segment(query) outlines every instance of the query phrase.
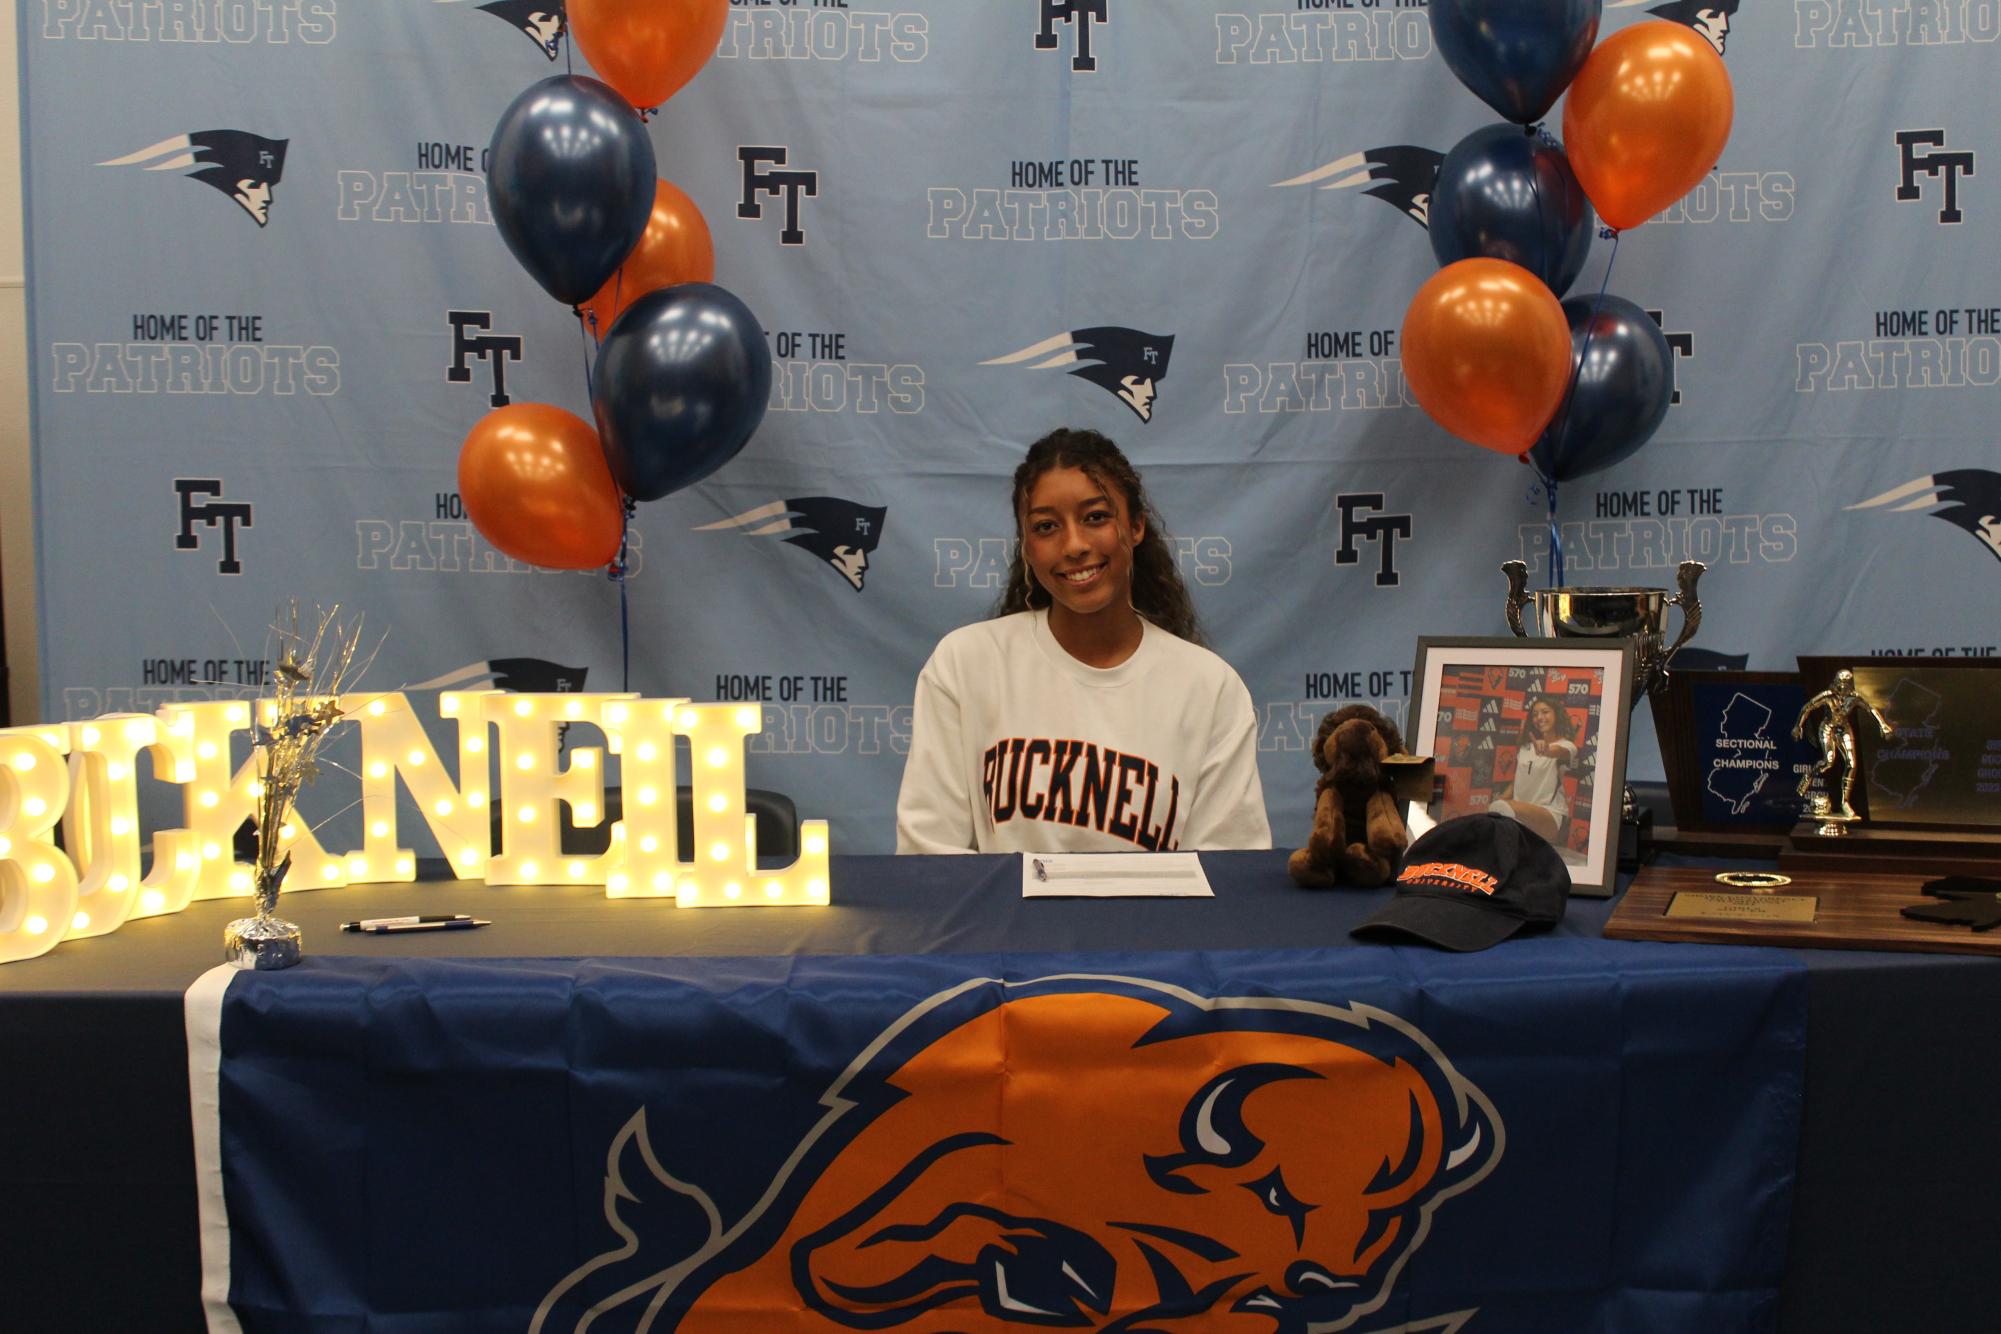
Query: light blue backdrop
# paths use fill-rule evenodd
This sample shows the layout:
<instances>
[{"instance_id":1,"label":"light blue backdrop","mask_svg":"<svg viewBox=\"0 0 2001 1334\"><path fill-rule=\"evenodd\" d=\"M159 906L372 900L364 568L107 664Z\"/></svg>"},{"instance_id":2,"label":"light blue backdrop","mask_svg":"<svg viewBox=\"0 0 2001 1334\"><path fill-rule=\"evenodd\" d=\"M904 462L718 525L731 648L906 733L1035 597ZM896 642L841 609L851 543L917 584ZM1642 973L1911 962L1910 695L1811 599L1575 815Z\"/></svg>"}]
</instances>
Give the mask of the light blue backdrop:
<instances>
[{"instance_id":1,"label":"light blue backdrop","mask_svg":"<svg viewBox=\"0 0 2001 1334\"><path fill-rule=\"evenodd\" d=\"M1523 556L1543 582L1546 533L1525 467L1446 437L1408 399L1393 337L1434 258L1381 148L1445 149L1492 118L1437 57L1424 5L1300 0L1107 0L1046 21L1042 0L852 2L734 6L719 54L652 124L661 173L692 195L715 233L718 280L759 314L778 358L770 415L741 457L702 486L640 508L631 606L633 690L708 698L746 684L771 695L750 778L833 820L837 848L888 850L915 675L939 635L989 611L1013 540L1005 480L1029 440L1064 423L1107 431L1139 464L1174 535L1209 633L1257 698L1275 837L1303 840L1314 772L1304 749L1321 712L1357 697L1400 712L1418 634L1502 632L1500 561ZM513 21L470 0L25 0L20 3L44 702L51 719L212 695L258 657L273 604L289 596L354 604L391 631L370 683L467 682L522 657L584 671L588 689L619 688L618 590L601 575L529 572L484 545L454 495L458 445L497 393L588 413L585 345L573 321L512 262L489 220L479 158L500 112L526 85L565 69ZM1710 561L1700 646L1778 668L1805 651L1993 652L2001 637L2001 318L1999 0L1752 0L1725 19L1737 124L1721 163L1684 203L1622 238L1609 289L1657 312L1675 347L1679 400L1653 443L1626 464L1565 488L1561 508L1572 582L1666 584L1683 557ZM1148 421L1088 379L1014 355L1063 334L1112 326L1173 340ZM808 548L726 521L775 502L814 496L884 509L860 588ZM745 171L812 174L786 245L787 192L745 193ZM1601 239L1577 291L1596 291L1611 246ZM1634 768L1659 772L1643 710ZM1602 34L1649 17L1632 4L1607 10ZM1319 187L1280 183L1354 155Z\"/></svg>"}]
</instances>

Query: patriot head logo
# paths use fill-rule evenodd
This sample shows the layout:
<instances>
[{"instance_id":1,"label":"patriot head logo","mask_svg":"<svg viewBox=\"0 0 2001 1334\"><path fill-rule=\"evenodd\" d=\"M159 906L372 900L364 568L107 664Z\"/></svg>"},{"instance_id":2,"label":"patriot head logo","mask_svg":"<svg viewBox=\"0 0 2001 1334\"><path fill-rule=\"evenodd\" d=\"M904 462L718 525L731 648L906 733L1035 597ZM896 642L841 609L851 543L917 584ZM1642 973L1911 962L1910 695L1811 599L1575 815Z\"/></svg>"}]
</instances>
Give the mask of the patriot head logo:
<instances>
[{"instance_id":1,"label":"patriot head logo","mask_svg":"<svg viewBox=\"0 0 2001 1334\"><path fill-rule=\"evenodd\" d=\"M1441 1205L1487 1178L1503 1156L1503 1122L1489 1099L1416 1027L1379 1009L1266 996L1211 998L1147 978L1074 975L1015 982L976 978L920 1001L875 1038L820 1095L821 1113L795 1147L775 1146L776 1178L737 1182L727 1136L710 1146L673 1145L686 1160L668 1169L649 1142L643 1106L612 1139L604 1184L607 1248L563 1277L539 1304L530 1334L616 1327L637 1332L778 1329L825 1334L862 1329L1000 1334L1049 1327L1109 1331L1254 1329L1290 1334L1354 1329L1459 1330L1475 1313L1405 1311L1359 1324L1385 1307ZM747 1203L729 1219L692 1175Z\"/></svg>"},{"instance_id":2,"label":"patriot head logo","mask_svg":"<svg viewBox=\"0 0 2001 1334\"><path fill-rule=\"evenodd\" d=\"M531 40L551 62L558 58L566 26L566 17L562 0L493 0L477 6L482 12L492 14L515 27Z\"/></svg>"},{"instance_id":3,"label":"patriot head logo","mask_svg":"<svg viewBox=\"0 0 2001 1334\"><path fill-rule=\"evenodd\" d=\"M289 140L271 139L243 130L221 129L178 135L124 156L95 164L104 167L143 166L148 172L179 171L214 188L233 199L261 228L267 225L276 185L281 181Z\"/></svg>"},{"instance_id":4,"label":"patriot head logo","mask_svg":"<svg viewBox=\"0 0 2001 1334\"><path fill-rule=\"evenodd\" d=\"M561 54L561 44L566 31L566 0L487 0L483 3L474 0L475 8L499 18L527 37L548 60L553 62ZM467 0L434 0L441 4L460 4Z\"/></svg>"},{"instance_id":5,"label":"patriot head logo","mask_svg":"<svg viewBox=\"0 0 2001 1334\"><path fill-rule=\"evenodd\" d=\"M738 530L748 537L776 537L820 557L858 591L862 591L870 555L879 543L887 508L866 506L837 497L817 496L775 501L710 524L697 526L696 531Z\"/></svg>"},{"instance_id":6,"label":"patriot head logo","mask_svg":"<svg viewBox=\"0 0 2001 1334\"><path fill-rule=\"evenodd\" d=\"M1407 144L1377 147L1351 153L1301 175L1274 183L1274 188L1311 185L1327 190L1367 186L1362 194L1384 201L1428 230L1428 208L1445 154L1429 148Z\"/></svg>"},{"instance_id":7,"label":"patriot head logo","mask_svg":"<svg viewBox=\"0 0 2001 1334\"><path fill-rule=\"evenodd\" d=\"M1739 8L1739 0L1670 0L1646 10L1647 15L1688 26L1709 42L1719 56L1723 56L1733 17ZM1648 0L1612 0L1605 8L1612 9L1648 4Z\"/></svg>"},{"instance_id":8,"label":"patriot head logo","mask_svg":"<svg viewBox=\"0 0 2001 1334\"><path fill-rule=\"evenodd\" d=\"M1891 513L1924 512L1953 524L1973 536L1990 554L2001 560L2001 473L1975 469L1960 469L1924 476L1846 508L1852 510L1892 506Z\"/></svg>"},{"instance_id":9,"label":"patriot head logo","mask_svg":"<svg viewBox=\"0 0 2001 1334\"><path fill-rule=\"evenodd\" d=\"M1068 367L1069 374L1086 379L1111 393L1143 422L1150 422L1159 382L1166 378L1175 335L1156 335L1121 326L1099 326L1068 331L1040 341L1018 351L979 363L983 365L1025 366L1029 371Z\"/></svg>"}]
</instances>

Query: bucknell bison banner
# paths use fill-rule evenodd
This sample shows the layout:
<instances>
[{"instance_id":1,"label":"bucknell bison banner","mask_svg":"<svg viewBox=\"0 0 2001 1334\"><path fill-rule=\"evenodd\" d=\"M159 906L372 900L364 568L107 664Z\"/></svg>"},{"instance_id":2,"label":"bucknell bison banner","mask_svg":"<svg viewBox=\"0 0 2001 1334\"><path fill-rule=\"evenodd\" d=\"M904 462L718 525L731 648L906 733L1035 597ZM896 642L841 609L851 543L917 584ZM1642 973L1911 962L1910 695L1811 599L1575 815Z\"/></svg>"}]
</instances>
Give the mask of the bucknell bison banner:
<instances>
[{"instance_id":1,"label":"bucknell bison banner","mask_svg":"<svg viewBox=\"0 0 2001 1334\"><path fill-rule=\"evenodd\" d=\"M550 1334L657 1331L1240 1331L1246 1334L1615 1331L1670 1303L1679 1329L1773 1329L1795 1157L1805 1020L1804 972L1761 950L1703 959L1699 977L1669 948L1604 969L1600 941L1525 941L1428 983L1426 963L1391 951L601 962L314 962L285 976L212 973L189 996L212 1330L483 1328Z\"/></svg>"}]
</instances>

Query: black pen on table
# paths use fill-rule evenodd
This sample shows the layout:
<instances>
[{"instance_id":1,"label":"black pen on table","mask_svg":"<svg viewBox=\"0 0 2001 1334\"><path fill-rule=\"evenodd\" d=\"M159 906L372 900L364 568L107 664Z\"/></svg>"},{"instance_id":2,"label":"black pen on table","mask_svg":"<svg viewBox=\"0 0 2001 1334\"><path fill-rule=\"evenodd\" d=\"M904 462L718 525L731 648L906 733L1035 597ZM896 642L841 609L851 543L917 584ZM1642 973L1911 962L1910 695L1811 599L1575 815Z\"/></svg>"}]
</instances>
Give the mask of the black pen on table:
<instances>
[{"instance_id":1,"label":"black pen on table","mask_svg":"<svg viewBox=\"0 0 2001 1334\"><path fill-rule=\"evenodd\" d=\"M349 932L383 934L416 931L466 929L491 924L464 914L442 916L409 916L392 918L364 919L342 923L340 929Z\"/></svg>"}]
</instances>

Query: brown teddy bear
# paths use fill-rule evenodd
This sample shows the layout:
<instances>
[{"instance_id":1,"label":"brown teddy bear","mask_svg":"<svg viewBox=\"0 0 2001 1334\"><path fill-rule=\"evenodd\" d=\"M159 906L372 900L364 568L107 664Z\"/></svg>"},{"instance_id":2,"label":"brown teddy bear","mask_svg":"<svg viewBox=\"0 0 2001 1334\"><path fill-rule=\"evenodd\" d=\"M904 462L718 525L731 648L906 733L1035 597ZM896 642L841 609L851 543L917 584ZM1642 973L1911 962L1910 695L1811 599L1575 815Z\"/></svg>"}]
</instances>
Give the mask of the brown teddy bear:
<instances>
[{"instance_id":1,"label":"brown teddy bear","mask_svg":"<svg viewBox=\"0 0 2001 1334\"><path fill-rule=\"evenodd\" d=\"M1292 853L1287 867L1297 885L1317 888L1337 885L1378 886L1387 882L1410 838L1383 762L1388 755L1403 753L1404 742L1397 728L1372 707L1351 704L1323 717L1314 742L1314 761L1320 770L1313 827L1306 846Z\"/></svg>"}]
</instances>

